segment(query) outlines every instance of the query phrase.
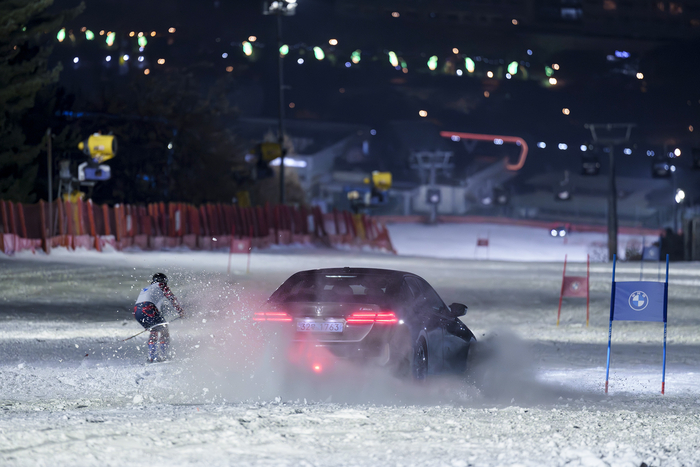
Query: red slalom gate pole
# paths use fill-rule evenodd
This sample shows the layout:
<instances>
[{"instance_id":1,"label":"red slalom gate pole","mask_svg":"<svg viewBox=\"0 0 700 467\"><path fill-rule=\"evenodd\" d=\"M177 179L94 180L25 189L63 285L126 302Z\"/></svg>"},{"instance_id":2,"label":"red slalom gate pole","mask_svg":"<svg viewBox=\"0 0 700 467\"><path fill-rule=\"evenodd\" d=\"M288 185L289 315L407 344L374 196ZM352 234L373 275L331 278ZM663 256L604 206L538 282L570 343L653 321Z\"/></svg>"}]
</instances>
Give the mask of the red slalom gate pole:
<instances>
[{"instance_id":1,"label":"red slalom gate pole","mask_svg":"<svg viewBox=\"0 0 700 467\"><path fill-rule=\"evenodd\" d=\"M565 284L565 275L567 260L567 256L569 255L565 255L564 270L563 269L562 283L560 295L559 305L558 310L557 321L556 325L559 326L560 320L560 315L563 297L564 288Z\"/></svg>"},{"instance_id":2,"label":"red slalom gate pole","mask_svg":"<svg viewBox=\"0 0 700 467\"><path fill-rule=\"evenodd\" d=\"M248 249L247 266L246 271L246 275L249 275L250 271L251 254L252 248L252 243L253 229L254 228L250 227L250 241Z\"/></svg>"}]
</instances>

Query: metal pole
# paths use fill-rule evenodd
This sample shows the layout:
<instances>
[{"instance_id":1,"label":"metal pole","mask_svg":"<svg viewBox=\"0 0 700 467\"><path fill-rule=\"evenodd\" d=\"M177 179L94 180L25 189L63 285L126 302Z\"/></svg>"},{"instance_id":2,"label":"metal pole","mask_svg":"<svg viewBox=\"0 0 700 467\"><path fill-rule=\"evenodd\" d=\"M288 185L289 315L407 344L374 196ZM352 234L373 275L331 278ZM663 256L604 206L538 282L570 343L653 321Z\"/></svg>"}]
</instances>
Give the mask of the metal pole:
<instances>
[{"instance_id":1,"label":"metal pole","mask_svg":"<svg viewBox=\"0 0 700 467\"><path fill-rule=\"evenodd\" d=\"M617 208L617 195L616 182L613 144L608 145L610 157L609 159L610 163L609 183L608 204L608 253L609 261L612 261L614 256L617 252L618 229Z\"/></svg>"},{"instance_id":2,"label":"metal pole","mask_svg":"<svg viewBox=\"0 0 700 467\"><path fill-rule=\"evenodd\" d=\"M276 14L277 18L278 48L278 67L279 89L279 114L278 143L281 149L280 168L280 174L279 178L280 182L279 189L280 193L279 202L281 206L285 203L285 169L284 163L285 159L284 138L284 97L283 74L283 56L280 51L283 44L282 41L282 22L281 18L282 14L279 10Z\"/></svg>"},{"instance_id":3,"label":"metal pole","mask_svg":"<svg viewBox=\"0 0 700 467\"><path fill-rule=\"evenodd\" d=\"M48 240L47 251L51 251L50 250L51 239L53 235L53 215L52 200L53 202L52 193L52 146L51 137L52 135L51 128L47 128L47 161L48 183L48 213L49 217L48 226Z\"/></svg>"}]
</instances>

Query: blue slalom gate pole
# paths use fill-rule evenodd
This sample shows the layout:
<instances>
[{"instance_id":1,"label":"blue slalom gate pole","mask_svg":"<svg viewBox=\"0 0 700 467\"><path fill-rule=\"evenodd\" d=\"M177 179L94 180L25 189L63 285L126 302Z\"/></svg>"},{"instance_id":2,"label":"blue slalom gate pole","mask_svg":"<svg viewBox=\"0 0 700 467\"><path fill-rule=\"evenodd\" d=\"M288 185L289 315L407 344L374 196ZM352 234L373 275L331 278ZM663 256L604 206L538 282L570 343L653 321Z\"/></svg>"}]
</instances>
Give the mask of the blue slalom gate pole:
<instances>
[{"instance_id":1,"label":"blue slalom gate pole","mask_svg":"<svg viewBox=\"0 0 700 467\"><path fill-rule=\"evenodd\" d=\"M669 270L669 256L667 253L666 260L666 278L664 292L664 308L663 312L664 328L663 355L662 377L662 381L661 394L665 394L665 381L666 361L667 339L667 314L668 292Z\"/></svg>"},{"instance_id":2,"label":"blue slalom gate pole","mask_svg":"<svg viewBox=\"0 0 700 467\"><path fill-rule=\"evenodd\" d=\"M609 374L611 351L611 341L612 325L614 309L615 295L615 274L616 260L616 256L614 253L613 258L612 287L611 296L610 312L609 331L608 339L607 356L606 372L605 387L605 392L607 395L608 391Z\"/></svg>"}]
</instances>

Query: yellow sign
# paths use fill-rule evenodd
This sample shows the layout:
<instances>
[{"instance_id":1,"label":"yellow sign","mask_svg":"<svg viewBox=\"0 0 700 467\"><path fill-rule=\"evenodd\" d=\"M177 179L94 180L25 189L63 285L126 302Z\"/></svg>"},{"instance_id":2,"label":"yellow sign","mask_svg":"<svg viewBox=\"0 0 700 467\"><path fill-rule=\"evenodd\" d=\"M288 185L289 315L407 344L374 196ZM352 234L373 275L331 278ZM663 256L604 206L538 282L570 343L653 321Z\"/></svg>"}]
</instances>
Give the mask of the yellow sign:
<instances>
[{"instance_id":1,"label":"yellow sign","mask_svg":"<svg viewBox=\"0 0 700 467\"><path fill-rule=\"evenodd\" d=\"M117 152L117 141L114 135L107 135L96 134L89 136L87 140L79 143L78 148L93 159L100 164L115 157Z\"/></svg>"},{"instance_id":2,"label":"yellow sign","mask_svg":"<svg viewBox=\"0 0 700 467\"><path fill-rule=\"evenodd\" d=\"M282 156L282 151L281 147L279 143L269 142L264 142L259 144L260 150L260 154L264 162L269 162Z\"/></svg>"},{"instance_id":3,"label":"yellow sign","mask_svg":"<svg viewBox=\"0 0 700 467\"><path fill-rule=\"evenodd\" d=\"M378 190L382 191L386 191L390 189L392 184L392 175L390 172L386 172L372 171L372 183Z\"/></svg>"}]
</instances>

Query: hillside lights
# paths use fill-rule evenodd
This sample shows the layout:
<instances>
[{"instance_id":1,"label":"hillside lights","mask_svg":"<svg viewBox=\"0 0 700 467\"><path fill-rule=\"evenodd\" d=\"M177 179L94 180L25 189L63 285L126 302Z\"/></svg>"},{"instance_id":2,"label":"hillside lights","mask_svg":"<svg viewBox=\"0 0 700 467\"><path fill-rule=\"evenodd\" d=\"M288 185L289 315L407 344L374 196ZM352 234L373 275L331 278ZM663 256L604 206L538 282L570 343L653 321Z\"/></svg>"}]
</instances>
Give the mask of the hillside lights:
<instances>
[{"instance_id":1,"label":"hillside lights","mask_svg":"<svg viewBox=\"0 0 700 467\"><path fill-rule=\"evenodd\" d=\"M507 69L511 76L512 75L516 75L518 70L518 62L516 61L512 61L508 66Z\"/></svg>"},{"instance_id":2,"label":"hillside lights","mask_svg":"<svg viewBox=\"0 0 700 467\"><path fill-rule=\"evenodd\" d=\"M685 192L681 189L680 188L676 190L675 198L675 202L678 204L680 204L685 198Z\"/></svg>"},{"instance_id":3,"label":"hillside lights","mask_svg":"<svg viewBox=\"0 0 700 467\"><path fill-rule=\"evenodd\" d=\"M112 32L108 32L106 39L106 44L111 47L114 43L115 41L116 33Z\"/></svg>"},{"instance_id":4,"label":"hillside lights","mask_svg":"<svg viewBox=\"0 0 700 467\"><path fill-rule=\"evenodd\" d=\"M90 30L86 30L85 32L85 36L88 41L90 41L94 40L95 34Z\"/></svg>"},{"instance_id":5,"label":"hillside lights","mask_svg":"<svg viewBox=\"0 0 700 467\"><path fill-rule=\"evenodd\" d=\"M253 52L253 48L251 43L247 41L244 41L242 44L243 51L246 56L251 56Z\"/></svg>"},{"instance_id":6,"label":"hillside lights","mask_svg":"<svg viewBox=\"0 0 700 467\"><path fill-rule=\"evenodd\" d=\"M359 49L352 52L351 57L351 59L352 63L357 64L361 61L361 52Z\"/></svg>"},{"instance_id":7,"label":"hillside lights","mask_svg":"<svg viewBox=\"0 0 700 467\"><path fill-rule=\"evenodd\" d=\"M430 57L427 64L430 70L432 71L436 70L438 63L438 57L434 55Z\"/></svg>"},{"instance_id":8,"label":"hillside lights","mask_svg":"<svg viewBox=\"0 0 700 467\"><path fill-rule=\"evenodd\" d=\"M317 46L313 48L314 55L316 59L320 61L324 59L325 58L325 54L323 50L319 47Z\"/></svg>"},{"instance_id":9,"label":"hillside lights","mask_svg":"<svg viewBox=\"0 0 700 467\"><path fill-rule=\"evenodd\" d=\"M283 44L279 49L279 52L281 56L286 56L289 52L289 47L287 44Z\"/></svg>"},{"instance_id":10,"label":"hillside lights","mask_svg":"<svg viewBox=\"0 0 700 467\"><path fill-rule=\"evenodd\" d=\"M57 34L57 40L62 43L66 36L66 32L65 28L61 28Z\"/></svg>"},{"instance_id":11,"label":"hillside lights","mask_svg":"<svg viewBox=\"0 0 700 467\"><path fill-rule=\"evenodd\" d=\"M146 46L148 42L145 36L140 36L137 41L139 46L141 47L145 47Z\"/></svg>"},{"instance_id":12,"label":"hillside lights","mask_svg":"<svg viewBox=\"0 0 700 467\"><path fill-rule=\"evenodd\" d=\"M466 70L470 73L473 73L475 70L475 63L471 58L467 57L465 59L465 66Z\"/></svg>"},{"instance_id":13,"label":"hillside lights","mask_svg":"<svg viewBox=\"0 0 700 467\"><path fill-rule=\"evenodd\" d=\"M388 54L390 63L393 67L397 67L399 65L398 58L395 52L391 51Z\"/></svg>"},{"instance_id":14,"label":"hillside lights","mask_svg":"<svg viewBox=\"0 0 700 467\"><path fill-rule=\"evenodd\" d=\"M548 81L550 85L556 85L557 83L557 79L552 77L548 79Z\"/></svg>"}]
</instances>

